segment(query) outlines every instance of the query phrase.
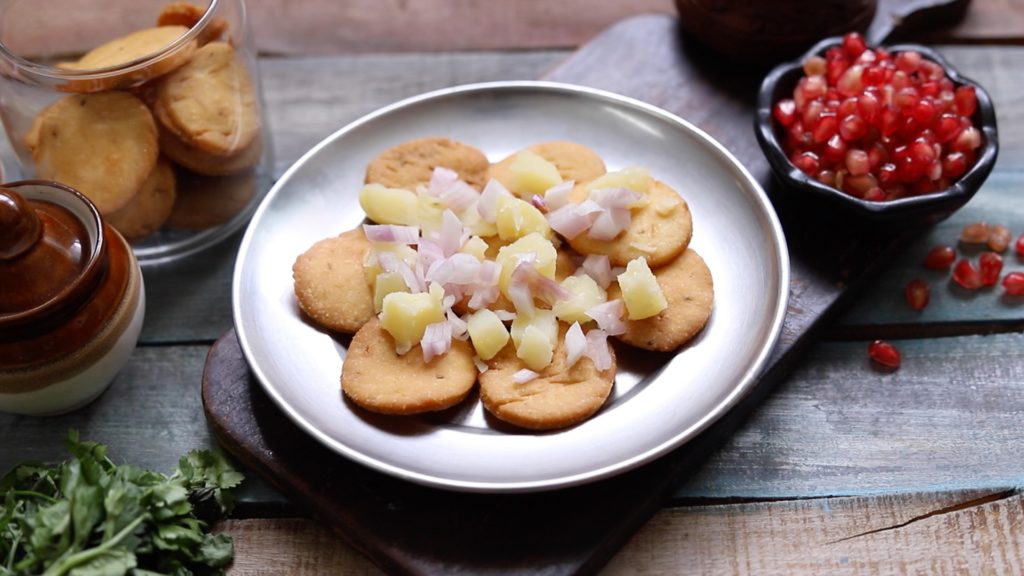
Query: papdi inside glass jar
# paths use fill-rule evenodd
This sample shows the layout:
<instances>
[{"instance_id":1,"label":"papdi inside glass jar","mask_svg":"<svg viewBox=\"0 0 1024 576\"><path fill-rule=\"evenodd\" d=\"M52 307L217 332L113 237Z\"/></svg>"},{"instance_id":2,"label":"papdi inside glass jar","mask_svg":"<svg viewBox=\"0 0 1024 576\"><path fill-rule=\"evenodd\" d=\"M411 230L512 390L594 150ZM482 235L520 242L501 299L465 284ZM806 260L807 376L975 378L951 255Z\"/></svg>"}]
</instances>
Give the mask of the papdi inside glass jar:
<instances>
[{"instance_id":1,"label":"papdi inside glass jar","mask_svg":"<svg viewBox=\"0 0 1024 576\"><path fill-rule=\"evenodd\" d=\"M7 177L38 178L64 183L82 192L98 207L105 220L129 240L141 264L176 260L219 241L246 223L271 182L270 141L262 104L255 49L242 0L210 0L208 4L161 0L9 0L0 2L0 115L19 164Z\"/></svg>"}]
</instances>

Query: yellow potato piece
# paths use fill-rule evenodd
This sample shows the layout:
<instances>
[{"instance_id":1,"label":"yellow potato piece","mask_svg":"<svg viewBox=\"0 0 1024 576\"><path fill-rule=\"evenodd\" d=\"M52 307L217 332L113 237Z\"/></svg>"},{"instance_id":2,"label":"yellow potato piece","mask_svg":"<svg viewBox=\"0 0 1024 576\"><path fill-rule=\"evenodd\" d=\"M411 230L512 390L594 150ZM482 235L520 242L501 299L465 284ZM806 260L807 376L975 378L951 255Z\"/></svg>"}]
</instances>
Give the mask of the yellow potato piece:
<instances>
[{"instance_id":1,"label":"yellow potato piece","mask_svg":"<svg viewBox=\"0 0 1024 576\"><path fill-rule=\"evenodd\" d=\"M624 272L617 277L622 294L622 299L626 309L628 318L632 320L640 320L654 316L668 307L668 303L654 275L643 258L637 258L628 263Z\"/></svg>"}]
</instances>

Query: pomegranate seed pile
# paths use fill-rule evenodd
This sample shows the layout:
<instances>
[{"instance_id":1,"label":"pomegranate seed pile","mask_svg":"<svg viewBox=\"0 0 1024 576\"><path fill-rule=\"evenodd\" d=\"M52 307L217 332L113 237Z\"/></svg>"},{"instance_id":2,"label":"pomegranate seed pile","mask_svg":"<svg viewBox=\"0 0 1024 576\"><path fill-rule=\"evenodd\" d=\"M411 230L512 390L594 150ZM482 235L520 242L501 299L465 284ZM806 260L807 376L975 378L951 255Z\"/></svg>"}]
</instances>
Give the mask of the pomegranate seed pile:
<instances>
[{"instance_id":1,"label":"pomegranate seed pile","mask_svg":"<svg viewBox=\"0 0 1024 576\"><path fill-rule=\"evenodd\" d=\"M799 80L792 97L778 101L773 108L773 116L785 131L784 149L793 164L809 176L863 200L882 201L930 193L947 188L973 164L983 136L970 119L977 107L976 89L970 85L955 86L941 65L922 57L918 51L891 53L882 48L870 49L858 33L848 33L840 46L829 47L824 56L811 56L803 64L805 75Z\"/></svg>"}]
</instances>

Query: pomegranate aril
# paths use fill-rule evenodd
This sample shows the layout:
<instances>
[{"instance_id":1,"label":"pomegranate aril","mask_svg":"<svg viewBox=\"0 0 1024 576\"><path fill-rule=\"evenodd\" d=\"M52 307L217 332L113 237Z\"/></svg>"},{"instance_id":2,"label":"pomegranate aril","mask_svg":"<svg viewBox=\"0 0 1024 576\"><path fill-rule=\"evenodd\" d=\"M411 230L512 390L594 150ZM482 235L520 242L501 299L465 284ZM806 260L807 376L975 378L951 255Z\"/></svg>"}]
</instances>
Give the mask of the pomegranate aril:
<instances>
[{"instance_id":1,"label":"pomegranate aril","mask_svg":"<svg viewBox=\"0 0 1024 576\"><path fill-rule=\"evenodd\" d=\"M901 363L901 356L898 350L889 343L882 340L877 340L870 343L868 349L868 353L869 357L875 366L888 371L892 371L898 369Z\"/></svg>"},{"instance_id":2,"label":"pomegranate aril","mask_svg":"<svg viewBox=\"0 0 1024 576\"><path fill-rule=\"evenodd\" d=\"M870 123L874 123L878 117L880 107L880 103L877 97L873 94L869 92L865 92L858 97L858 109L864 121Z\"/></svg>"},{"instance_id":3,"label":"pomegranate aril","mask_svg":"<svg viewBox=\"0 0 1024 576\"><path fill-rule=\"evenodd\" d=\"M812 152L808 151L794 155L790 160L793 164L804 173L810 176L814 175L819 169L820 164L818 156Z\"/></svg>"},{"instance_id":4,"label":"pomegranate aril","mask_svg":"<svg viewBox=\"0 0 1024 576\"><path fill-rule=\"evenodd\" d=\"M900 110L906 110L918 105L920 101L920 96L915 88L909 86L899 89L894 96L894 103Z\"/></svg>"},{"instance_id":5,"label":"pomegranate aril","mask_svg":"<svg viewBox=\"0 0 1024 576\"><path fill-rule=\"evenodd\" d=\"M858 98L852 96L843 100L836 109L837 114L841 119L851 115L857 114L859 110L858 103Z\"/></svg>"},{"instance_id":6,"label":"pomegranate aril","mask_svg":"<svg viewBox=\"0 0 1024 576\"><path fill-rule=\"evenodd\" d=\"M916 51L905 51L903 52L897 53L893 60L898 69L908 74L916 71L919 67L922 61L922 57L920 53Z\"/></svg>"},{"instance_id":7,"label":"pomegranate aril","mask_svg":"<svg viewBox=\"0 0 1024 576\"><path fill-rule=\"evenodd\" d=\"M836 87L840 94L844 96L856 96L863 90L863 74L864 68L860 65L853 65L846 70L836 82Z\"/></svg>"},{"instance_id":8,"label":"pomegranate aril","mask_svg":"<svg viewBox=\"0 0 1024 576\"><path fill-rule=\"evenodd\" d=\"M931 123L933 119L940 111L939 107L929 97L925 96L920 99L916 105L912 108L911 113L914 119L922 123L927 124Z\"/></svg>"},{"instance_id":9,"label":"pomegranate aril","mask_svg":"<svg viewBox=\"0 0 1024 576\"><path fill-rule=\"evenodd\" d=\"M847 192L859 198L863 198L871 189L878 186L877 179L869 173L858 175L851 174L843 179L842 189Z\"/></svg>"},{"instance_id":10,"label":"pomegranate aril","mask_svg":"<svg viewBox=\"0 0 1024 576\"><path fill-rule=\"evenodd\" d=\"M905 286L905 298L909 306L914 310L918 311L922 310L928 305L930 298L930 288L927 283L920 279L913 279Z\"/></svg>"},{"instance_id":11,"label":"pomegranate aril","mask_svg":"<svg viewBox=\"0 0 1024 576\"><path fill-rule=\"evenodd\" d=\"M981 132L972 126L962 130L950 144L950 148L955 151L963 152L969 150L973 150L981 146Z\"/></svg>"},{"instance_id":12,"label":"pomegranate aril","mask_svg":"<svg viewBox=\"0 0 1024 576\"><path fill-rule=\"evenodd\" d=\"M922 60L918 71L920 76L924 79L929 80L939 80L945 76L945 70L938 64L929 60Z\"/></svg>"},{"instance_id":13,"label":"pomegranate aril","mask_svg":"<svg viewBox=\"0 0 1024 576\"><path fill-rule=\"evenodd\" d=\"M836 172L831 170L822 170L814 177L820 182L828 186L835 186L836 180Z\"/></svg>"},{"instance_id":14,"label":"pomegranate aril","mask_svg":"<svg viewBox=\"0 0 1024 576\"><path fill-rule=\"evenodd\" d=\"M868 48L865 40L859 33L847 33L843 38L842 45L844 51L849 58L853 59L858 57Z\"/></svg>"},{"instance_id":15,"label":"pomegranate aril","mask_svg":"<svg viewBox=\"0 0 1024 576\"><path fill-rule=\"evenodd\" d=\"M986 242L988 247L994 252L999 253L1005 252L1012 240L1012 236L1008 228L1002 225L994 225L990 230L988 238Z\"/></svg>"},{"instance_id":16,"label":"pomegranate aril","mask_svg":"<svg viewBox=\"0 0 1024 576\"><path fill-rule=\"evenodd\" d=\"M960 118L956 114L944 113L936 121L934 125L934 131L937 142L942 143L948 142L957 136L962 129Z\"/></svg>"},{"instance_id":17,"label":"pomegranate aril","mask_svg":"<svg viewBox=\"0 0 1024 576\"><path fill-rule=\"evenodd\" d=\"M1018 256L1024 256L1024 233L1022 233L1020 237L1016 240L1015 245L1015 251Z\"/></svg>"},{"instance_id":18,"label":"pomegranate aril","mask_svg":"<svg viewBox=\"0 0 1024 576\"><path fill-rule=\"evenodd\" d=\"M804 72L807 76L820 75L818 76L825 75L827 71L827 63L824 58L817 56L812 56L804 60L803 67Z\"/></svg>"},{"instance_id":19,"label":"pomegranate aril","mask_svg":"<svg viewBox=\"0 0 1024 576\"><path fill-rule=\"evenodd\" d=\"M961 243L978 244L987 242L990 232L990 228L988 224L984 222L976 222L964 226L960 233L959 239Z\"/></svg>"},{"instance_id":20,"label":"pomegranate aril","mask_svg":"<svg viewBox=\"0 0 1024 576\"><path fill-rule=\"evenodd\" d=\"M884 163L879 169L879 182L884 186L894 184L898 181L896 164L890 163Z\"/></svg>"},{"instance_id":21,"label":"pomegranate aril","mask_svg":"<svg viewBox=\"0 0 1024 576\"><path fill-rule=\"evenodd\" d=\"M868 155L865 151L858 149L852 149L847 152L845 160L845 164L850 174L854 176L859 176L867 174L870 170L870 164Z\"/></svg>"},{"instance_id":22,"label":"pomegranate aril","mask_svg":"<svg viewBox=\"0 0 1024 576\"><path fill-rule=\"evenodd\" d=\"M796 120L796 105L793 99L783 99L776 103L773 109L773 115L778 122L784 127L791 127Z\"/></svg>"},{"instance_id":23,"label":"pomegranate aril","mask_svg":"<svg viewBox=\"0 0 1024 576\"><path fill-rule=\"evenodd\" d=\"M822 114L825 110L825 104L819 100L814 100L807 103L802 112L801 119L804 126L809 130L813 130L817 125Z\"/></svg>"},{"instance_id":24,"label":"pomegranate aril","mask_svg":"<svg viewBox=\"0 0 1024 576\"><path fill-rule=\"evenodd\" d=\"M876 202L883 201L887 200L887 196L885 192L882 188L876 186L870 189L864 194L863 198L865 201Z\"/></svg>"},{"instance_id":25,"label":"pomegranate aril","mask_svg":"<svg viewBox=\"0 0 1024 576\"><path fill-rule=\"evenodd\" d=\"M1024 273L1020 272L1012 272L1003 277L1002 285L1006 294L1013 296L1020 296L1024 295Z\"/></svg>"},{"instance_id":26,"label":"pomegranate aril","mask_svg":"<svg viewBox=\"0 0 1024 576\"><path fill-rule=\"evenodd\" d=\"M899 112L895 107L890 104L885 106L882 108L880 121L878 125L880 130L884 136L889 136L896 132L899 127Z\"/></svg>"},{"instance_id":27,"label":"pomegranate aril","mask_svg":"<svg viewBox=\"0 0 1024 576\"><path fill-rule=\"evenodd\" d=\"M880 143L876 142L867 151L869 159L869 163L872 170L876 170L878 167L886 162L888 158L888 153L884 146Z\"/></svg>"},{"instance_id":28,"label":"pomegranate aril","mask_svg":"<svg viewBox=\"0 0 1024 576\"><path fill-rule=\"evenodd\" d=\"M952 273L952 280L963 288L970 290L979 289L982 285L982 281L980 271L968 260L962 259L955 266Z\"/></svg>"},{"instance_id":29,"label":"pomegranate aril","mask_svg":"<svg viewBox=\"0 0 1024 576\"><path fill-rule=\"evenodd\" d=\"M924 262L925 268L936 270L944 270L950 268L956 257L956 253L955 249L949 246L936 246L931 249L926 256Z\"/></svg>"},{"instance_id":30,"label":"pomegranate aril","mask_svg":"<svg viewBox=\"0 0 1024 576\"><path fill-rule=\"evenodd\" d=\"M839 126L839 134L845 140L849 141L858 140L864 137L868 131L867 123L863 119L855 115L851 114L844 117Z\"/></svg>"},{"instance_id":31,"label":"pomegranate aril","mask_svg":"<svg viewBox=\"0 0 1024 576\"><path fill-rule=\"evenodd\" d=\"M921 83L918 88L922 96L934 97L938 95L940 91L940 87L938 83L939 82L931 81ZM941 106L941 103L936 104Z\"/></svg>"},{"instance_id":32,"label":"pomegranate aril","mask_svg":"<svg viewBox=\"0 0 1024 576\"><path fill-rule=\"evenodd\" d=\"M977 105L976 92L974 86L969 85L965 85L956 88L955 93L955 102L958 114L969 118L976 111Z\"/></svg>"},{"instance_id":33,"label":"pomegranate aril","mask_svg":"<svg viewBox=\"0 0 1024 576\"><path fill-rule=\"evenodd\" d=\"M886 70L883 66L873 65L871 66L866 66L862 78L863 84L867 86L878 86L884 83L886 79Z\"/></svg>"},{"instance_id":34,"label":"pomegranate aril","mask_svg":"<svg viewBox=\"0 0 1024 576\"><path fill-rule=\"evenodd\" d=\"M847 149L847 144L838 133L828 139L823 148L822 152L822 156L825 161L832 164L836 164L845 160Z\"/></svg>"},{"instance_id":35,"label":"pomegranate aril","mask_svg":"<svg viewBox=\"0 0 1024 576\"><path fill-rule=\"evenodd\" d=\"M820 116L817 126L813 127L812 138L815 143L821 143L825 142L833 135L837 133L839 121L834 112L823 112Z\"/></svg>"},{"instance_id":36,"label":"pomegranate aril","mask_svg":"<svg viewBox=\"0 0 1024 576\"><path fill-rule=\"evenodd\" d=\"M827 89L826 79L822 76L818 75L806 76L798 83L798 89L808 101L825 96Z\"/></svg>"},{"instance_id":37,"label":"pomegranate aril","mask_svg":"<svg viewBox=\"0 0 1024 576\"><path fill-rule=\"evenodd\" d=\"M994 252L985 252L979 258L979 269L982 286L994 286L998 281L1002 271L1003 265L1003 261L1001 256Z\"/></svg>"}]
</instances>

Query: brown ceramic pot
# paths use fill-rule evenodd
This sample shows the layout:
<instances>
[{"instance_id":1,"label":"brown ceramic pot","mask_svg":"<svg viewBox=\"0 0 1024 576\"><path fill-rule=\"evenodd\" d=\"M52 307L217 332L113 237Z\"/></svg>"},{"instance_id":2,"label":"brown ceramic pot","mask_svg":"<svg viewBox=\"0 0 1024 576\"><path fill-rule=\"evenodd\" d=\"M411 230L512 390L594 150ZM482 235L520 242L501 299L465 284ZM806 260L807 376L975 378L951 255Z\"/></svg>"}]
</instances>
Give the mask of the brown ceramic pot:
<instances>
[{"instance_id":1,"label":"brown ceramic pot","mask_svg":"<svg viewBox=\"0 0 1024 576\"><path fill-rule=\"evenodd\" d=\"M685 32L720 53L737 60L765 63L774 63L797 56L822 38L852 31L864 32L871 23L877 7L877 0L819 0L812 2L800 0L676 0L681 26Z\"/></svg>"},{"instance_id":2,"label":"brown ceramic pot","mask_svg":"<svg viewBox=\"0 0 1024 576\"><path fill-rule=\"evenodd\" d=\"M40 181L21 181L0 186L0 411L36 415L66 412L89 402L102 393L127 360L138 339L144 314L144 291L141 273L131 249L119 234L104 223L95 207L77 191L56 183Z\"/></svg>"}]
</instances>

